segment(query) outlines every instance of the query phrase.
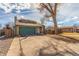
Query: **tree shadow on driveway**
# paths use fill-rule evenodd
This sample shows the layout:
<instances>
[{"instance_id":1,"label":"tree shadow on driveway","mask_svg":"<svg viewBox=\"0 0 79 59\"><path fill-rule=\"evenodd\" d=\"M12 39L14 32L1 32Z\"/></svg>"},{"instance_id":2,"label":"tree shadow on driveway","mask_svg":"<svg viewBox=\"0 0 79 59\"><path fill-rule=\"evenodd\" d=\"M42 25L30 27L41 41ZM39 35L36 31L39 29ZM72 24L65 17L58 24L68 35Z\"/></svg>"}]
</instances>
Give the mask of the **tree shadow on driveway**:
<instances>
[{"instance_id":1,"label":"tree shadow on driveway","mask_svg":"<svg viewBox=\"0 0 79 59\"><path fill-rule=\"evenodd\" d=\"M61 35L52 35L52 36L47 36L54 40L51 41L56 40L57 42L55 42L56 43L56 45L53 44L50 45L53 46L53 49L55 49L56 51L55 53L47 53L45 54L42 52L47 49L47 48L43 48L43 49L41 49L41 51L40 51L40 56L79 56L79 51L78 52L76 51L73 48L70 48L69 46L65 45L63 43L61 44L62 47L58 47L58 45L61 45L59 44L60 41L65 42L67 44L69 43L69 44L76 44L76 43L79 43L79 40L77 40L73 38L69 38L69 37L61 36ZM59 48L60 48L65 50L62 51L59 50ZM63 44L64 46L62 46ZM51 52L53 52L52 50ZM73 45L70 45L73 46ZM49 48L49 47L48 48Z\"/></svg>"},{"instance_id":2,"label":"tree shadow on driveway","mask_svg":"<svg viewBox=\"0 0 79 59\"><path fill-rule=\"evenodd\" d=\"M54 35L52 36L48 36L51 38L56 38L54 39L59 40L70 43L79 43L79 40L78 40L74 38L69 37L61 35Z\"/></svg>"}]
</instances>

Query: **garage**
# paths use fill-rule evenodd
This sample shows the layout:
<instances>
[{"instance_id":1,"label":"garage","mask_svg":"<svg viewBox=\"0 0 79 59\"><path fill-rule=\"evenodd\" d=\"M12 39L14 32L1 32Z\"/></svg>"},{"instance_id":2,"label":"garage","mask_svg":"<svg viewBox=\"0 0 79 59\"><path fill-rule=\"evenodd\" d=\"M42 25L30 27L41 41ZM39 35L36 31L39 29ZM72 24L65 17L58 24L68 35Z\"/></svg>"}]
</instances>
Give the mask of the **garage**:
<instances>
[{"instance_id":1,"label":"garage","mask_svg":"<svg viewBox=\"0 0 79 59\"><path fill-rule=\"evenodd\" d=\"M29 27L24 26L20 27L20 28L19 32L21 36L33 35L37 34L36 33L35 27Z\"/></svg>"},{"instance_id":2,"label":"garage","mask_svg":"<svg viewBox=\"0 0 79 59\"><path fill-rule=\"evenodd\" d=\"M21 36L34 35L38 35L43 33L43 26L40 24L34 21L30 20L23 19L19 19L18 21L17 19L15 25L16 23L16 30L15 28L16 34L17 36Z\"/></svg>"}]
</instances>

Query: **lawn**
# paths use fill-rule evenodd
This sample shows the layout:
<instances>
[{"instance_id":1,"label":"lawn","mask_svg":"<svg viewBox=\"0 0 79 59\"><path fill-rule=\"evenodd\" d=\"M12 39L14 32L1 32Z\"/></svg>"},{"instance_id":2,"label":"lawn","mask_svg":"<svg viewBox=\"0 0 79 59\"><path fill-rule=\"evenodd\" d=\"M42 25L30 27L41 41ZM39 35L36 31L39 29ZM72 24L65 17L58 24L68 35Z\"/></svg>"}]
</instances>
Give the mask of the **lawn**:
<instances>
[{"instance_id":1,"label":"lawn","mask_svg":"<svg viewBox=\"0 0 79 59\"><path fill-rule=\"evenodd\" d=\"M65 32L60 34L61 35L73 38L79 40L79 33L69 33Z\"/></svg>"}]
</instances>

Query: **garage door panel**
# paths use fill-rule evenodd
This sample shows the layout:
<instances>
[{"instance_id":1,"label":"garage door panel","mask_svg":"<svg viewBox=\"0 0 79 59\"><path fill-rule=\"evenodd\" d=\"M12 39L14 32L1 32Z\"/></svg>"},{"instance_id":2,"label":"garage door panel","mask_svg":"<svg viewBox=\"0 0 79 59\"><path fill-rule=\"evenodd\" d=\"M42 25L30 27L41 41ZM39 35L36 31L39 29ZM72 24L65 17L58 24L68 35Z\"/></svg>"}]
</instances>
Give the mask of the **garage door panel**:
<instances>
[{"instance_id":1,"label":"garage door panel","mask_svg":"<svg viewBox=\"0 0 79 59\"><path fill-rule=\"evenodd\" d=\"M33 27L20 27L20 35L23 36L30 35L34 35L35 33L35 28Z\"/></svg>"}]
</instances>

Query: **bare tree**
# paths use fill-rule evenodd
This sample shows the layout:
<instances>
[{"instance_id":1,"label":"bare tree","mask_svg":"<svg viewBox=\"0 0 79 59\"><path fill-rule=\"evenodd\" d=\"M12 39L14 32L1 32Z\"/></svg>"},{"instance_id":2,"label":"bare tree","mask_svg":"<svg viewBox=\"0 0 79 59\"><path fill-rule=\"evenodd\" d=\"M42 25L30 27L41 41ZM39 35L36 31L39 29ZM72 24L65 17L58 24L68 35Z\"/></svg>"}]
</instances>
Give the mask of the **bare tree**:
<instances>
[{"instance_id":1,"label":"bare tree","mask_svg":"<svg viewBox=\"0 0 79 59\"><path fill-rule=\"evenodd\" d=\"M48 12L49 10L50 16L45 16L48 17L52 17L54 25L55 34L58 34L58 28L56 19L57 13L57 5L59 4L55 3L40 3L41 9L41 10L46 9Z\"/></svg>"}]
</instances>

